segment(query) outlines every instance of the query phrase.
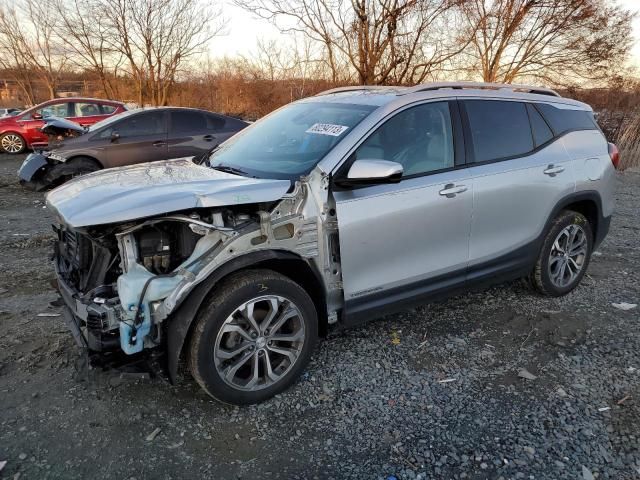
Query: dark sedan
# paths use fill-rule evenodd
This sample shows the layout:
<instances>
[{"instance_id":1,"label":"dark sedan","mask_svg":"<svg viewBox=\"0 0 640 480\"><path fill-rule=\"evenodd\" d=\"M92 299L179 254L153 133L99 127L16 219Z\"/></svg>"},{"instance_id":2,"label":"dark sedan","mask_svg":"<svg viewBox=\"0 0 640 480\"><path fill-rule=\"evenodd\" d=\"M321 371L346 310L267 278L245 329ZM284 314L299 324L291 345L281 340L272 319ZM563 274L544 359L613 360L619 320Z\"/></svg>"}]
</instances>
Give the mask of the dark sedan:
<instances>
[{"instance_id":1,"label":"dark sedan","mask_svg":"<svg viewBox=\"0 0 640 480\"><path fill-rule=\"evenodd\" d=\"M109 118L90 127L81 136L64 138L55 150L31 154L24 162L18 174L22 182L36 189L53 187L72 177L101 169L174 158L198 156L212 149L247 126L246 121L202 110L172 107L157 108L133 110Z\"/></svg>"}]
</instances>

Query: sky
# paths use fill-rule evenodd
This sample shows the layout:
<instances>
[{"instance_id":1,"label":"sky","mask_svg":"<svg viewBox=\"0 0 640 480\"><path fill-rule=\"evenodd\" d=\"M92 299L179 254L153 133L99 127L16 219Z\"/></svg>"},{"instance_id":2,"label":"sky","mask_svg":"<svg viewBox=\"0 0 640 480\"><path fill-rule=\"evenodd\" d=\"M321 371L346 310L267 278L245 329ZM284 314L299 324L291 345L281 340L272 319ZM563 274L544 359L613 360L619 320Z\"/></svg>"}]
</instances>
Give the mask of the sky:
<instances>
[{"instance_id":1,"label":"sky","mask_svg":"<svg viewBox=\"0 0 640 480\"><path fill-rule=\"evenodd\" d=\"M229 2L225 2L223 9L226 22L226 34L215 39L211 45L211 54L215 57L243 55L248 56L255 51L258 40L273 40L287 42L287 37L281 33L266 20L258 19L249 13ZM640 14L634 21L634 28L636 43L632 52L631 62L640 68ZM625 8L634 11L640 11L640 0L618 0L619 4Z\"/></svg>"},{"instance_id":2,"label":"sky","mask_svg":"<svg viewBox=\"0 0 640 480\"><path fill-rule=\"evenodd\" d=\"M636 65L640 67L640 15L638 15L634 22L634 30L636 41L632 54L632 62ZM621 0L619 3L626 8L633 11L640 11L640 0Z\"/></svg>"}]
</instances>

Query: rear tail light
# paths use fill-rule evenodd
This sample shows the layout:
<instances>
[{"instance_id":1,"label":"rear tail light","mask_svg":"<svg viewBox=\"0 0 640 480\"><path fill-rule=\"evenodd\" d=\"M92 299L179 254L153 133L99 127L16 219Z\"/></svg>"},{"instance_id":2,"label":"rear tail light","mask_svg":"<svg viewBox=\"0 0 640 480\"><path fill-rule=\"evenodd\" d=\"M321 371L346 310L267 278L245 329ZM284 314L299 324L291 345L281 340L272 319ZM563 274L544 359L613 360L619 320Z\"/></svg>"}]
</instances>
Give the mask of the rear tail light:
<instances>
[{"instance_id":1,"label":"rear tail light","mask_svg":"<svg viewBox=\"0 0 640 480\"><path fill-rule=\"evenodd\" d=\"M620 160L620 154L618 149L616 145L612 143L608 143L608 152L611 159L612 165L613 163L614 168L618 169L619 164Z\"/></svg>"}]
</instances>

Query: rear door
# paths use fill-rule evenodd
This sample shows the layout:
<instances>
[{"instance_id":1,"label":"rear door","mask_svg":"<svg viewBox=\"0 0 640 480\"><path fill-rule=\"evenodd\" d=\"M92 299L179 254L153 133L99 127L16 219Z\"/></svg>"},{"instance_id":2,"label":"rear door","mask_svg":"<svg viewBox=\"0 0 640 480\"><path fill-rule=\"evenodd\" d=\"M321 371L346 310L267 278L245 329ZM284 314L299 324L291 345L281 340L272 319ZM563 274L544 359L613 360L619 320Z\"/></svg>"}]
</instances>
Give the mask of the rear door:
<instances>
[{"instance_id":1,"label":"rear door","mask_svg":"<svg viewBox=\"0 0 640 480\"><path fill-rule=\"evenodd\" d=\"M170 112L170 122L168 143L170 158L195 156L210 150L232 136L247 125L242 121L208 112L192 110L175 110Z\"/></svg>"},{"instance_id":2,"label":"rear door","mask_svg":"<svg viewBox=\"0 0 640 480\"><path fill-rule=\"evenodd\" d=\"M152 110L130 115L110 127L103 130L100 134L99 138L111 138L111 145L107 149L107 166L111 167L168 159L166 110Z\"/></svg>"},{"instance_id":3,"label":"rear door","mask_svg":"<svg viewBox=\"0 0 640 480\"><path fill-rule=\"evenodd\" d=\"M529 268L538 252L537 240L543 232L548 219L559 200L575 190L575 181L569 156L561 142L555 141L551 129L534 105L517 101L477 99L460 101L465 125L467 152L467 161L473 163L468 167L473 180L474 200L469 253L469 281L494 273L507 273Z\"/></svg>"},{"instance_id":4,"label":"rear door","mask_svg":"<svg viewBox=\"0 0 640 480\"><path fill-rule=\"evenodd\" d=\"M168 141L168 152L169 158L191 157L206 152L218 144L216 131L207 129L207 120L204 113L196 110L172 110L170 113L170 123Z\"/></svg>"},{"instance_id":5,"label":"rear door","mask_svg":"<svg viewBox=\"0 0 640 480\"><path fill-rule=\"evenodd\" d=\"M439 101L406 108L383 123L356 149L342 169L346 170L353 161L363 159L382 159L401 163L405 171L402 180L396 184L373 185L368 187L332 192L336 201L343 286L347 315L357 315L369 309L407 300L464 282L468 254L469 228L472 208L473 186L466 169L462 168L464 153L454 135L460 140L461 135L456 102Z\"/></svg>"},{"instance_id":6,"label":"rear door","mask_svg":"<svg viewBox=\"0 0 640 480\"><path fill-rule=\"evenodd\" d=\"M241 120L213 113L207 112L205 116L207 123L207 130L215 135L216 143L221 143L234 135L241 130L245 128L248 124Z\"/></svg>"}]
</instances>

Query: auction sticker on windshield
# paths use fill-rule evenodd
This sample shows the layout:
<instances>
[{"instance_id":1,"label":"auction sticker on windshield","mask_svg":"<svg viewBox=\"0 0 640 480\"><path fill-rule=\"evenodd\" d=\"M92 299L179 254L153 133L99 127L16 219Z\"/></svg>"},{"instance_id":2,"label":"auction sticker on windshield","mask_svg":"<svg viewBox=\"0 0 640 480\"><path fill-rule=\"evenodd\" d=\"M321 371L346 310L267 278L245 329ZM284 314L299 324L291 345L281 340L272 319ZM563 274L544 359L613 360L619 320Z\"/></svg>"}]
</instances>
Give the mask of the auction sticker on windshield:
<instances>
[{"instance_id":1,"label":"auction sticker on windshield","mask_svg":"<svg viewBox=\"0 0 640 480\"><path fill-rule=\"evenodd\" d=\"M335 136L339 136L350 127L339 125L330 124L322 123L316 123L309 128L306 132L307 133Z\"/></svg>"}]
</instances>

